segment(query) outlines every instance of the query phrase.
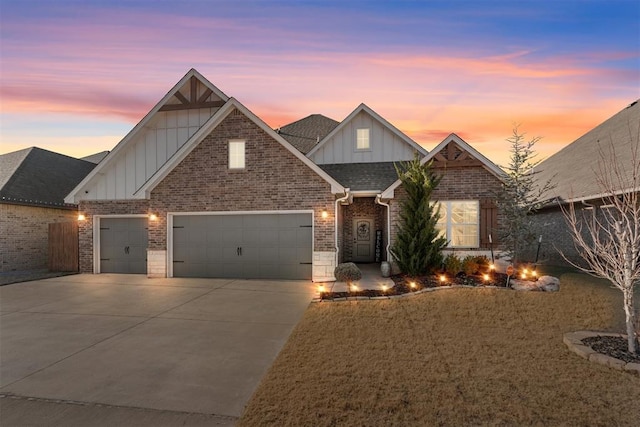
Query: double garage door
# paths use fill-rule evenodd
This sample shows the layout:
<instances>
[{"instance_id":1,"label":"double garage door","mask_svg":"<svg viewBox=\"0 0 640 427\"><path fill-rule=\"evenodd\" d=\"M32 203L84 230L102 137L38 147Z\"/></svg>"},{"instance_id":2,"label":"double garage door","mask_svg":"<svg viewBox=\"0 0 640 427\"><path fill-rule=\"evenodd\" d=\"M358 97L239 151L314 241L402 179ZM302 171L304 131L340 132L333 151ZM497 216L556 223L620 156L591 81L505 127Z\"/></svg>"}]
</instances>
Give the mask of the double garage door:
<instances>
[{"instance_id":1,"label":"double garage door","mask_svg":"<svg viewBox=\"0 0 640 427\"><path fill-rule=\"evenodd\" d=\"M312 276L312 261L313 239L312 217L311 213L284 213L278 214L190 215L173 215L173 277L247 278L270 279L303 279L310 280Z\"/></svg>"}]
</instances>

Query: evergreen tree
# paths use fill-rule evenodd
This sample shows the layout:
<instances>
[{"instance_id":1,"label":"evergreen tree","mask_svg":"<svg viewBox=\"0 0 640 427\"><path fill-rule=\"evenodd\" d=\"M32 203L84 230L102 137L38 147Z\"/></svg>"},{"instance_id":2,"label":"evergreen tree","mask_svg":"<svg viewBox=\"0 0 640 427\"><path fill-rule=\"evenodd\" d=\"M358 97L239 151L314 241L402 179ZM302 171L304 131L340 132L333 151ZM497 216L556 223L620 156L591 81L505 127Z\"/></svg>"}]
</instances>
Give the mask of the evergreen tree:
<instances>
[{"instance_id":1,"label":"evergreen tree","mask_svg":"<svg viewBox=\"0 0 640 427\"><path fill-rule=\"evenodd\" d=\"M400 203L400 208L397 237L391 252L401 271L411 276L417 276L426 274L440 265L442 261L441 251L446 245L446 239L438 236L436 225L439 218L439 210L430 202L431 194L441 179L432 172L431 163L422 165L417 154L413 160L396 165L396 171L408 196Z\"/></svg>"},{"instance_id":2,"label":"evergreen tree","mask_svg":"<svg viewBox=\"0 0 640 427\"><path fill-rule=\"evenodd\" d=\"M505 217L499 235L506 250L511 257L514 265L518 263L523 251L529 248L534 244L536 235L532 223L532 214L544 204L543 195L555 187L551 180L541 184L537 182L535 167L541 162L534 160L537 155L533 147L541 138L535 137L525 142L525 136L519 132L516 126L511 137L506 140L510 145L510 164L503 168L506 173L501 189L497 195L497 205Z\"/></svg>"}]
</instances>

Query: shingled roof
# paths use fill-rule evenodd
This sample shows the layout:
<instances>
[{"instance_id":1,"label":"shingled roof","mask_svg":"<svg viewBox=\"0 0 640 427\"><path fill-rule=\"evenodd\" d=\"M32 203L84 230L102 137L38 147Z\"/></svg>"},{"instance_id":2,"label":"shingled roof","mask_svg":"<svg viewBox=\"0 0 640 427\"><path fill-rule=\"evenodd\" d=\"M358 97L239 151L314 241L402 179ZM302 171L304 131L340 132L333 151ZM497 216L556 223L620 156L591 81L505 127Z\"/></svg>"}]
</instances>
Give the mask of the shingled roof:
<instances>
[{"instance_id":1,"label":"shingled roof","mask_svg":"<svg viewBox=\"0 0 640 427\"><path fill-rule=\"evenodd\" d=\"M350 188L351 191L369 191L380 192L388 187L395 182L398 178L393 162L377 162L375 163L360 163L338 164L324 164L318 165L327 173L344 186Z\"/></svg>"},{"instance_id":2,"label":"shingled roof","mask_svg":"<svg viewBox=\"0 0 640 427\"><path fill-rule=\"evenodd\" d=\"M304 118L284 126L276 130L280 135L302 153L307 154L314 146L334 129L340 123L336 121L320 114L313 114Z\"/></svg>"},{"instance_id":3,"label":"shingled roof","mask_svg":"<svg viewBox=\"0 0 640 427\"><path fill-rule=\"evenodd\" d=\"M0 156L0 202L40 206L57 207L69 207L70 205L64 203L65 196L94 168L96 164L35 147L25 149L6 154Z\"/></svg>"},{"instance_id":4,"label":"shingled roof","mask_svg":"<svg viewBox=\"0 0 640 427\"><path fill-rule=\"evenodd\" d=\"M545 195L545 199L557 199L561 201L573 201L588 200L598 198L602 192L596 179L599 169L599 162L602 162L602 154L607 162L614 161L620 166L620 170L631 172L633 160L631 154L633 147L638 147L640 130L640 103L635 101L624 109L541 163L536 169L538 182L544 183L551 179L557 186ZM619 191L629 190L620 187Z\"/></svg>"}]
</instances>

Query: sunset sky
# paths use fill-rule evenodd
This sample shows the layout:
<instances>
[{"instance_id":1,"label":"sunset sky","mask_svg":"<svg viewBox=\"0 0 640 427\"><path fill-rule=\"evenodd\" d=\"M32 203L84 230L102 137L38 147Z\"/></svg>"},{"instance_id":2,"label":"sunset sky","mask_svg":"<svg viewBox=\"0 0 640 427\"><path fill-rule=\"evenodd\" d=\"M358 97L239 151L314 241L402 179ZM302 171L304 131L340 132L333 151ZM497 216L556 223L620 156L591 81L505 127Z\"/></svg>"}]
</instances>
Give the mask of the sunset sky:
<instances>
[{"instance_id":1,"label":"sunset sky","mask_svg":"<svg viewBox=\"0 0 640 427\"><path fill-rule=\"evenodd\" d=\"M543 136L536 148L542 158L554 153L640 97L640 4L637 0L469 1L226 1L20 0L0 0L0 93L1 119L0 154L35 146L77 157L111 149L190 68L195 68L226 94L236 98L274 128L317 112L340 121L363 102L429 150L450 133L454 132L499 165L508 162L508 138L515 123L529 136Z\"/></svg>"}]
</instances>

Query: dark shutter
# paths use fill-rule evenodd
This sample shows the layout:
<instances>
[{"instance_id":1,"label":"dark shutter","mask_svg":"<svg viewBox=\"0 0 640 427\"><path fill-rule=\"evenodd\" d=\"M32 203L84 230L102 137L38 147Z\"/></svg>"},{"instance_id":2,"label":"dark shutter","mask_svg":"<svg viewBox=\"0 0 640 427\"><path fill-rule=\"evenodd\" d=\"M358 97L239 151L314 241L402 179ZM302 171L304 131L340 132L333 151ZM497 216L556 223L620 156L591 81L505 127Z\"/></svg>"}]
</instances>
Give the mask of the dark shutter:
<instances>
[{"instance_id":1,"label":"dark shutter","mask_svg":"<svg viewBox=\"0 0 640 427\"><path fill-rule=\"evenodd\" d=\"M489 234L491 234L494 247L495 247L498 241L498 224L497 219L498 213L494 198L484 198L480 200L480 248L489 248Z\"/></svg>"}]
</instances>

